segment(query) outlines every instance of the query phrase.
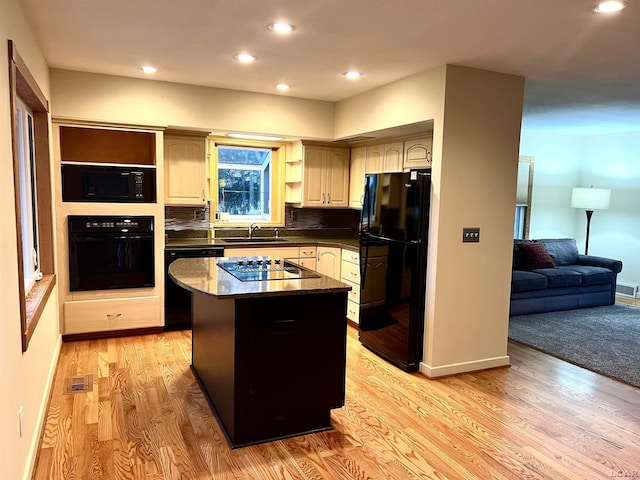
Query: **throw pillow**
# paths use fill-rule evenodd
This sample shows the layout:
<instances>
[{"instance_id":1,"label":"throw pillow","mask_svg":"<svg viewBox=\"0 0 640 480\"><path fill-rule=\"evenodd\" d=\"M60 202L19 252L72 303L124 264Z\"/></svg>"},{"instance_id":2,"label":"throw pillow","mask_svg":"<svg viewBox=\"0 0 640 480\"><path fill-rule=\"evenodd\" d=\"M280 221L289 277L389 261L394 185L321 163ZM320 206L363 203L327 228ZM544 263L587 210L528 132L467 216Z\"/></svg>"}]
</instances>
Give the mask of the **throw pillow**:
<instances>
[{"instance_id":1,"label":"throw pillow","mask_svg":"<svg viewBox=\"0 0 640 480\"><path fill-rule=\"evenodd\" d=\"M551 257L543 244L536 242L525 244L520 244L518 247L524 255L525 261L525 266L527 270L531 270L543 268L555 268L555 265Z\"/></svg>"}]
</instances>

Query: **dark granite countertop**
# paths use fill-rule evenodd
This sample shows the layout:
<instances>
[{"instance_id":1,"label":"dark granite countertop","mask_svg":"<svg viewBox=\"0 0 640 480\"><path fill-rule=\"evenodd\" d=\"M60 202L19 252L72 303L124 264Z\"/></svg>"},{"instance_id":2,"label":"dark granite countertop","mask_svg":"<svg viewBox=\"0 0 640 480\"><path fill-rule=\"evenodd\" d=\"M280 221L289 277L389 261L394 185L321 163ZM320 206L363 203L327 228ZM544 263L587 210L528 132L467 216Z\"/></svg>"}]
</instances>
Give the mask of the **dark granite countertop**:
<instances>
[{"instance_id":1,"label":"dark granite countertop","mask_svg":"<svg viewBox=\"0 0 640 480\"><path fill-rule=\"evenodd\" d=\"M177 284L193 292L215 296L222 299L255 297L262 296L279 296L298 295L350 291L351 287L344 283L320 274L316 277L312 278L260 281L241 281L236 278L218 266L218 262L225 262L230 260L226 257L184 258L175 260L169 267L169 274L175 280Z\"/></svg>"}]
</instances>

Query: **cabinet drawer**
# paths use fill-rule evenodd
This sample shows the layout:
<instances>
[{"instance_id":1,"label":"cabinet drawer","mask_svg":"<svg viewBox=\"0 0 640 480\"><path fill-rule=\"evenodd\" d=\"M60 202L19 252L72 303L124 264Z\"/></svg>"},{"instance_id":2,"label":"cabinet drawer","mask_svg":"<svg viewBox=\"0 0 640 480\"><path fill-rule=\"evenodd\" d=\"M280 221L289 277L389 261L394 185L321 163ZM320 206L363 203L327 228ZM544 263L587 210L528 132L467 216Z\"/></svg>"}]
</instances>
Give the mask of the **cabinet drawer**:
<instances>
[{"instance_id":1,"label":"cabinet drawer","mask_svg":"<svg viewBox=\"0 0 640 480\"><path fill-rule=\"evenodd\" d=\"M302 266L315 271L316 269L316 258L314 257L312 258L300 258L296 260L297 263Z\"/></svg>"},{"instance_id":2,"label":"cabinet drawer","mask_svg":"<svg viewBox=\"0 0 640 480\"><path fill-rule=\"evenodd\" d=\"M121 299L95 300L69 301L64 303L64 334L71 334L129 329L161 326L160 303L159 297L140 297Z\"/></svg>"},{"instance_id":3,"label":"cabinet drawer","mask_svg":"<svg viewBox=\"0 0 640 480\"><path fill-rule=\"evenodd\" d=\"M359 265L359 253L350 250L344 249L342 251L342 260L351 263L358 265Z\"/></svg>"},{"instance_id":4,"label":"cabinet drawer","mask_svg":"<svg viewBox=\"0 0 640 480\"><path fill-rule=\"evenodd\" d=\"M360 285L357 284L344 278L341 278L341 281L352 287L352 290L348 291L348 300L355 302L359 304L360 302Z\"/></svg>"},{"instance_id":5,"label":"cabinet drawer","mask_svg":"<svg viewBox=\"0 0 640 480\"><path fill-rule=\"evenodd\" d=\"M359 304L356 303L350 300L347 303L347 311L346 315L348 319L356 323L357 325L359 322L359 317L360 309Z\"/></svg>"},{"instance_id":6,"label":"cabinet drawer","mask_svg":"<svg viewBox=\"0 0 640 480\"><path fill-rule=\"evenodd\" d=\"M359 285L360 283L360 268L359 264L354 264L343 260L341 270L341 275L342 279L346 280Z\"/></svg>"},{"instance_id":7,"label":"cabinet drawer","mask_svg":"<svg viewBox=\"0 0 640 480\"><path fill-rule=\"evenodd\" d=\"M299 250L299 254L300 258L306 258L311 257L315 258L317 253L316 247L300 247Z\"/></svg>"}]
</instances>

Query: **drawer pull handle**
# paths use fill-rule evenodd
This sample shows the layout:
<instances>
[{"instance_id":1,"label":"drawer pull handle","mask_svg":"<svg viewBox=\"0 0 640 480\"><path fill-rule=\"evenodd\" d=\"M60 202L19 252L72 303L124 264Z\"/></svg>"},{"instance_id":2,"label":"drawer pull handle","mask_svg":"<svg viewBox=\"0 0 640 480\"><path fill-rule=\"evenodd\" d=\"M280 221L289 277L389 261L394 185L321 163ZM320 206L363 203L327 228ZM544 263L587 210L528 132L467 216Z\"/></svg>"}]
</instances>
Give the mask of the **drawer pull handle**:
<instances>
[{"instance_id":1,"label":"drawer pull handle","mask_svg":"<svg viewBox=\"0 0 640 480\"><path fill-rule=\"evenodd\" d=\"M355 272L350 272L352 276L356 277L357 275L357 273Z\"/></svg>"},{"instance_id":2,"label":"drawer pull handle","mask_svg":"<svg viewBox=\"0 0 640 480\"><path fill-rule=\"evenodd\" d=\"M110 320L116 319L122 315L121 313L116 313L118 314L107 314L107 318Z\"/></svg>"}]
</instances>

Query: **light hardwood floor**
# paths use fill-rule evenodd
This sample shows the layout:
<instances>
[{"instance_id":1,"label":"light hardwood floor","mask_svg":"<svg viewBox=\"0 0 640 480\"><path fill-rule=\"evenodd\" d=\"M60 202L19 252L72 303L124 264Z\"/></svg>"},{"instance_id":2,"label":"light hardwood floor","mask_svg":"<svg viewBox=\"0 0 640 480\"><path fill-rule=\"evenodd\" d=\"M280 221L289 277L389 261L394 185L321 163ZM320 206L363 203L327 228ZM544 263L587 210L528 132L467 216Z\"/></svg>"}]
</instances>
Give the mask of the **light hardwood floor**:
<instances>
[{"instance_id":1,"label":"light hardwood floor","mask_svg":"<svg viewBox=\"0 0 640 480\"><path fill-rule=\"evenodd\" d=\"M359 344L355 330L349 327L346 407L332 411L333 430L231 451L190 370L190 333L175 332L153 335L63 344L35 473L37 479L55 480L84 479L399 479L604 479L640 476L640 390L514 344L508 346L513 366L431 380L417 374L406 374L376 357ZM62 394L64 378L94 374L92 393Z\"/></svg>"}]
</instances>

